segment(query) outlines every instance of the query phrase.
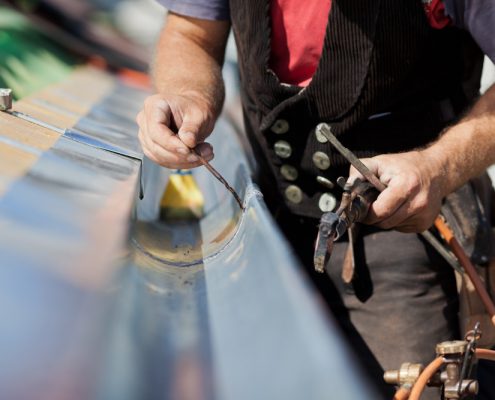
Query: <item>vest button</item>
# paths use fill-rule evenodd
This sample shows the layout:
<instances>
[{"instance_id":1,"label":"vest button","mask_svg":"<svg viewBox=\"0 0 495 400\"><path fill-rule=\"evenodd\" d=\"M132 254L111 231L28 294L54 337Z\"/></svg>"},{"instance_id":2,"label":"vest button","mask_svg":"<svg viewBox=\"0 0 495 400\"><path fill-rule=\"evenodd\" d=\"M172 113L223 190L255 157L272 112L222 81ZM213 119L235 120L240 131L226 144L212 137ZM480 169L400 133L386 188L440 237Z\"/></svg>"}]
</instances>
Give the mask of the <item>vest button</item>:
<instances>
[{"instance_id":1,"label":"vest button","mask_svg":"<svg viewBox=\"0 0 495 400\"><path fill-rule=\"evenodd\" d=\"M292 149L289 143L285 141L281 140L277 141L274 145L275 154L280 157L283 158L288 158L290 157L292 153Z\"/></svg>"},{"instance_id":2,"label":"vest button","mask_svg":"<svg viewBox=\"0 0 495 400\"><path fill-rule=\"evenodd\" d=\"M298 186L294 185L290 185L286 188L285 193L286 198L292 203L297 204L298 204L302 201L303 197L303 195L302 191Z\"/></svg>"},{"instance_id":3,"label":"vest button","mask_svg":"<svg viewBox=\"0 0 495 400\"><path fill-rule=\"evenodd\" d=\"M327 154L323 152L319 151L318 151L313 154L313 155L312 159L315 166L321 170L325 170L329 168L330 166L330 160Z\"/></svg>"},{"instance_id":4,"label":"vest button","mask_svg":"<svg viewBox=\"0 0 495 400\"><path fill-rule=\"evenodd\" d=\"M281 119L277 119L271 127L271 131L276 134L283 134L288 132L289 130L289 124L287 120Z\"/></svg>"},{"instance_id":5,"label":"vest button","mask_svg":"<svg viewBox=\"0 0 495 400\"><path fill-rule=\"evenodd\" d=\"M316 179L319 184L327 188L328 189L333 189L335 185L328 179L322 176L317 176Z\"/></svg>"},{"instance_id":6,"label":"vest button","mask_svg":"<svg viewBox=\"0 0 495 400\"><path fill-rule=\"evenodd\" d=\"M291 181L295 181L298 177L298 170L294 167L290 165L285 164L281 166L280 171L282 175L286 180Z\"/></svg>"},{"instance_id":7,"label":"vest button","mask_svg":"<svg viewBox=\"0 0 495 400\"><path fill-rule=\"evenodd\" d=\"M324 136L322 132L323 127L320 123L315 129L315 136L318 142L321 143L327 143L328 141L328 139Z\"/></svg>"},{"instance_id":8,"label":"vest button","mask_svg":"<svg viewBox=\"0 0 495 400\"><path fill-rule=\"evenodd\" d=\"M334 210L337 204L337 201L335 197L330 193L326 193L322 194L319 200L318 205L321 211L324 212L330 212Z\"/></svg>"}]
</instances>

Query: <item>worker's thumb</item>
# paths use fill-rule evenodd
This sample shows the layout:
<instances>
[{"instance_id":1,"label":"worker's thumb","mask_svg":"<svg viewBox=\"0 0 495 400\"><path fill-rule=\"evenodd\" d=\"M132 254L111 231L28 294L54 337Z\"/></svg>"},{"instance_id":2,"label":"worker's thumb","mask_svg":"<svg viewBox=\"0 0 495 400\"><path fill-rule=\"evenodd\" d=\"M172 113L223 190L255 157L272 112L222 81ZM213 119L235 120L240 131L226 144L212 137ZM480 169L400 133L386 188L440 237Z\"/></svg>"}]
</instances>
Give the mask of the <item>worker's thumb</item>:
<instances>
[{"instance_id":1,"label":"worker's thumb","mask_svg":"<svg viewBox=\"0 0 495 400\"><path fill-rule=\"evenodd\" d=\"M207 136L204 131L205 129L206 121L205 121L202 113L196 112L190 112L185 115L182 123L178 131L178 135L180 139L184 144L190 148L195 148L198 144L203 142Z\"/></svg>"}]
</instances>

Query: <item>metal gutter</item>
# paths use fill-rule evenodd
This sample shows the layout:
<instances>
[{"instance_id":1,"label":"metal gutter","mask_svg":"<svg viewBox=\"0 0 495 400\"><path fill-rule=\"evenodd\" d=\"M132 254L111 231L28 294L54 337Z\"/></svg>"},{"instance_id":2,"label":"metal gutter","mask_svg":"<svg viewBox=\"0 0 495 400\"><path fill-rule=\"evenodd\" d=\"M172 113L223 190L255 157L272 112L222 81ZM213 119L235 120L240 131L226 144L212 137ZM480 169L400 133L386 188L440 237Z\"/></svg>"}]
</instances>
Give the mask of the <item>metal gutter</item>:
<instances>
[{"instance_id":1,"label":"metal gutter","mask_svg":"<svg viewBox=\"0 0 495 400\"><path fill-rule=\"evenodd\" d=\"M375 399L359 373L333 323L318 305L317 295L301 273L291 251L272 220L250 176L252 171L241 141L233 133L232 125L222 118L211 138L219 158L213 163L235 187L248 207L242 214L228 191L202 168L193 172L206 198L206 216L199 221L186 223L157 221L159 202L169 172L144 160L145 198L137 200L139 161L90 146L61 136L54 146L44 152L28 173L10 186L0 201L0 313L3 327L0 331L0 397L8 399L217 399L221 400L266 399ZM96 140L102 140L131 152L139 152L133 119L147 93L116 83L115 89L75 125L75 129Z\"/></svg>"}]
</instances>

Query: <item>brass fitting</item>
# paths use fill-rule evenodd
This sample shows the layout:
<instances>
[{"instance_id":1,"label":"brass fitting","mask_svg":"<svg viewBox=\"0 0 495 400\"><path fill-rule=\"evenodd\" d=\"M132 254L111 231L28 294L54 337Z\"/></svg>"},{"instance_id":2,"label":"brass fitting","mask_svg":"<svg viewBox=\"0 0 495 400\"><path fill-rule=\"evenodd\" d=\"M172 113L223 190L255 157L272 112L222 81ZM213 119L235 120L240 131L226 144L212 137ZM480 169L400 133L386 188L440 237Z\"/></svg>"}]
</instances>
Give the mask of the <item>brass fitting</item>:
<instances>
[{"instance_id":1,"label":"brass fitting","mask_svg":"<svg viewBox=\"0 0 495 400\"><path fill-rule=\"evenodd\" d=\"M436 348L436 352L438 356L444 356L442 357L451 356L461 356L465 353L468 343L467 341L461 340L457 340L453 341L448 341L437 344Z\"/></svg>"},{"instance_id":2,"label":"brass fitting","mask_svg":"<svg viewBox=\"0 0 495 400\"><path fill-rule=\"evenodd\" d=\"M384 379L386 383L402 387L403 386L412 386L420 375L424 368L423 364L403 363L399 370L391 370L385 371L384 375Z\"/></svg>"},{"instance_id":3,"label":"brass fitting","mask_svg":"<svg viewBox=\"0 0 495 400\"><path fill-rule=\"evenodd\" d=\"M460 399L468 395L475 395L478 391L478 382L475 380L467 379L461 380L461 365L463 357L467 349L468 343L467 341L449 341L440 343L436 347L437 355L444 357L444 362L447 364L444 372L440 374L440 381L443 382L443 395L446 400L455 400Z\"/></svg>"}]
</instances>

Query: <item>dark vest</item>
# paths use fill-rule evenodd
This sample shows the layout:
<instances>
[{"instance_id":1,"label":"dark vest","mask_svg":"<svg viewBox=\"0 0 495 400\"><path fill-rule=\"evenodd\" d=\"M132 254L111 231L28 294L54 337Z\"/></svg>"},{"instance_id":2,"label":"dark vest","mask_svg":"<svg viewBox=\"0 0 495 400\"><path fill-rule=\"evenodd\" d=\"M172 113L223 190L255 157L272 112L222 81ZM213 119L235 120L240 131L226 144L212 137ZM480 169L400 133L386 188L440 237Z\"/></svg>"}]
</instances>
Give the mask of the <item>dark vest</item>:
<instances>
[{"instance_id":1,"label":"dark vest","mask_svg":"<svg viewBox=\"0 0 495 400\"><path fill-rule=\"evenodd\" d=\"M408 150L426 145L437 137L447 123L451 122L478 94L482 54L469 36L457 28L435 30L429 26L420 0L333 0L321 60L311 83L305 88L283 84L269 67L270 51L270 0L230 0L232 25L238 49L243 103L247 133L261 166L258 180L271 208L278 204L285 204L291 212L302 216L317 217L334 206L340 195L338 188L331 188L338 177L348 175L349 164L323 139L315 134L316 124L326 121L342 142L360 157Z\"/></svg>"}]
</instances>

